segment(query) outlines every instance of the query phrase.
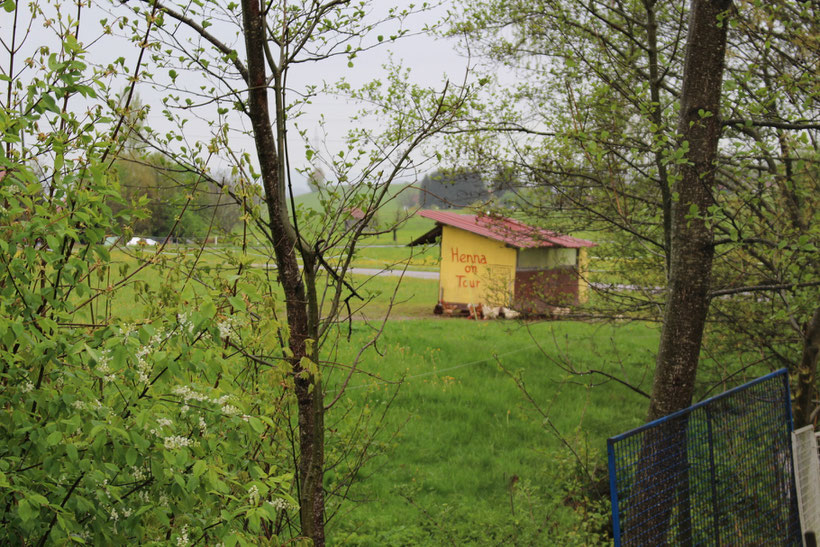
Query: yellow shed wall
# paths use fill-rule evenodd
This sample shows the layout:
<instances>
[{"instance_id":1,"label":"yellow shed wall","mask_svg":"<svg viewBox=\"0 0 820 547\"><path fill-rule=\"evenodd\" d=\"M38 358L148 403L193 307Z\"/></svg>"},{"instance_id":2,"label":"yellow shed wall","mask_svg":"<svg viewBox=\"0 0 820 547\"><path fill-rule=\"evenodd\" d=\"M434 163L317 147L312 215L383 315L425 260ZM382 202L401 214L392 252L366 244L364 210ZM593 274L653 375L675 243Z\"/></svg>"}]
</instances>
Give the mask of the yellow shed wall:
<instances>
[{"instance_id":1,"label":"yellow shed wall","mask_svg":"<svg viewBox=\"0 0 820 547\"><path fill-rule=\"evenodd\" d=\"M445 302L484 304L495 306L508 305L512 302L516 267L516 250L505 246L503 243L456 228L443 225L441 244L440 287L442 291L442 298Z\"/></svg>"}]
</instances>

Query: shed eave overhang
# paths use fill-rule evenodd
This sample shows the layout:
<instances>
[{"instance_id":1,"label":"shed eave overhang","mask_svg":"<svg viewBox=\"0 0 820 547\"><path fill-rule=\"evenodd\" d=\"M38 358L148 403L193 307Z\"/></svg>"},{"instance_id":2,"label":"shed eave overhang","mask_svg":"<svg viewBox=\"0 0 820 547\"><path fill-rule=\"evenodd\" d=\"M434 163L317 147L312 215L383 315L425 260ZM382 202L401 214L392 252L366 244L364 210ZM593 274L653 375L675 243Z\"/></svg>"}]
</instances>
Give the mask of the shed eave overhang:
<instances>
[{"instance_id":1,"label":"shed eave overhang","mask_svg":"<svg viewBox=\"0 0 820 547\"><path fill-rule=\"evenodd\" d=\"M410 247L427 244L435 243L437 239L441 236L442 230L442 226L440 223L436 223L436 226L421 236L410 242L408 245Z\"/></svg>"}]
</instances>

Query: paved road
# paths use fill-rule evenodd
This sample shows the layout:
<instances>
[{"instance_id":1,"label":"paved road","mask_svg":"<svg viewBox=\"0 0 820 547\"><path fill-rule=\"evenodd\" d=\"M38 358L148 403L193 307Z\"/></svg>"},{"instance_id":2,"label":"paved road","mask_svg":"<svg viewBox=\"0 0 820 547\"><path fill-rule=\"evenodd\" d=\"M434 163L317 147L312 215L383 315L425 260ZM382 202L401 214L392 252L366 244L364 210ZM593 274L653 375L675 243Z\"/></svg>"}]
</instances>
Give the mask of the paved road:
<instances>
[{"instance_id":1,"label":"paved road","mask_svg":"<svg viewBox=\"0 0 820 547\"><path fill-rule=\"evenodd\" d=\"M397 277L401 276L411 278L428 279L435 280L439 279L439 273L435 271L419 271L395 269L359 268L350 268L349 273L361 275L380 276L393 276ZM271 263L256 263L251 266L257 268L276 269L276 265Z\"/></svg>"},{"instance_id":2,"label":"paved road","mask_svg":"<svg viewBox=\"0 0 820 547\"><path fill-rule=\"evenodd\" d=\"M433 271L422 271L394 269L360 268L352 268L348 271L353 274L376 276L389 276L435 280L439 279L439 272ZM644 287L635 285L619 284L595 283L590 283L591 287L598 290L609 291L638 291L652 293L658 293L663 291L664 287ZM253 264L253 267L264 268L275 268L274 264Z\"/></svg>"},{"instance_id":3,"label":"paved road","mask_svg":"<svg viewBox=\"0 0 820 547\"><path fill-rule=\"evenodd\" d=\"M351 268L351 273L355 274L377 276L399 276L423 279L439 279L439 273L435 271L420 271L392 269L360 268Z\"/></svg>"}]
</instances>

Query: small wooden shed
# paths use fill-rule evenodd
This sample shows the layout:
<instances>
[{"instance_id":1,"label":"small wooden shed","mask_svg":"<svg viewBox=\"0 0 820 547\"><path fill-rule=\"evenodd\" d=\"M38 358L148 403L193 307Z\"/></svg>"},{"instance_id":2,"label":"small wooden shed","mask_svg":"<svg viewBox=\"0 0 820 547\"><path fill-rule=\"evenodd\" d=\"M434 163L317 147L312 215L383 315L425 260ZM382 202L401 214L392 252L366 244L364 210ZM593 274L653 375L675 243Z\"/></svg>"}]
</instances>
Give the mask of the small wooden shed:
<instances>
[{"instance_id":1,"label":"small wooden shed","mask_svg":"<svg viewBox=\"0 0 820 547\"><path fill-rule=\"evenodd\" d=\"M440 239L440 300L466 309L467 305L506 306L527 313L549 313L555 308L583 303L586 299L587 285L586 281L587 257L586 249L596 243L531 226L512 219L495 215L481 215L461 214L436 210L420 210L418 215L436 221L436 227L412 242L411 246L432 243Z\"/></svg>"}]
</instances>

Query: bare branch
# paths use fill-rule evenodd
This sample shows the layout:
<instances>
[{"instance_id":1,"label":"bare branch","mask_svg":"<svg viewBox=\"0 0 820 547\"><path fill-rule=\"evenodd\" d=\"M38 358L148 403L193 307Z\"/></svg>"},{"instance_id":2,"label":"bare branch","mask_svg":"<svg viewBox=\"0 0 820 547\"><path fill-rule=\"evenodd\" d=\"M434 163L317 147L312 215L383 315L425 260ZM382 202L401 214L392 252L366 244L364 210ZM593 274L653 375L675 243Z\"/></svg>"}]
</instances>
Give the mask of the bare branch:
<instances>
[{"instance_id":1,"label":"bare branch","mask_svg":"<svg viewBox=\"0 0 820 547\"><path fill-rule=\"evenodd\" d=\"M803 288L807 287L820 286L820 281L815 281L813 282L779 284L757 285L723 289L710 292L709 296L712 298L719 296L745 293L778 291L785 290L793 290L797 288Z\"/></svg>"},{"instance_id":2,"label":"bare branch","mask_svg":"<svg viewBox=\"0 0 820 547\"><path fill-rule=\"evenodd\" d=\"M156 6L165 13L189 27L216 48L227 57L240 74L243 80L248 84L248 72L244 64L240 61L236 50L229 47L209 32L200 24L191 18L158 1L141 0L147 4L152 4Z\"/></svg>"},{"instance_id":3,"label":"bare branch","mask_svg":"<svg viewBox=\"0 0 820 547\"><path fill-rule=\"evenodd\" d=\"M738 119L728 119L721 122L723 127L764 127L791 130L816 130L820 129L820 122L794 122L770 120Z\"/></svg>"}]
</instances>

